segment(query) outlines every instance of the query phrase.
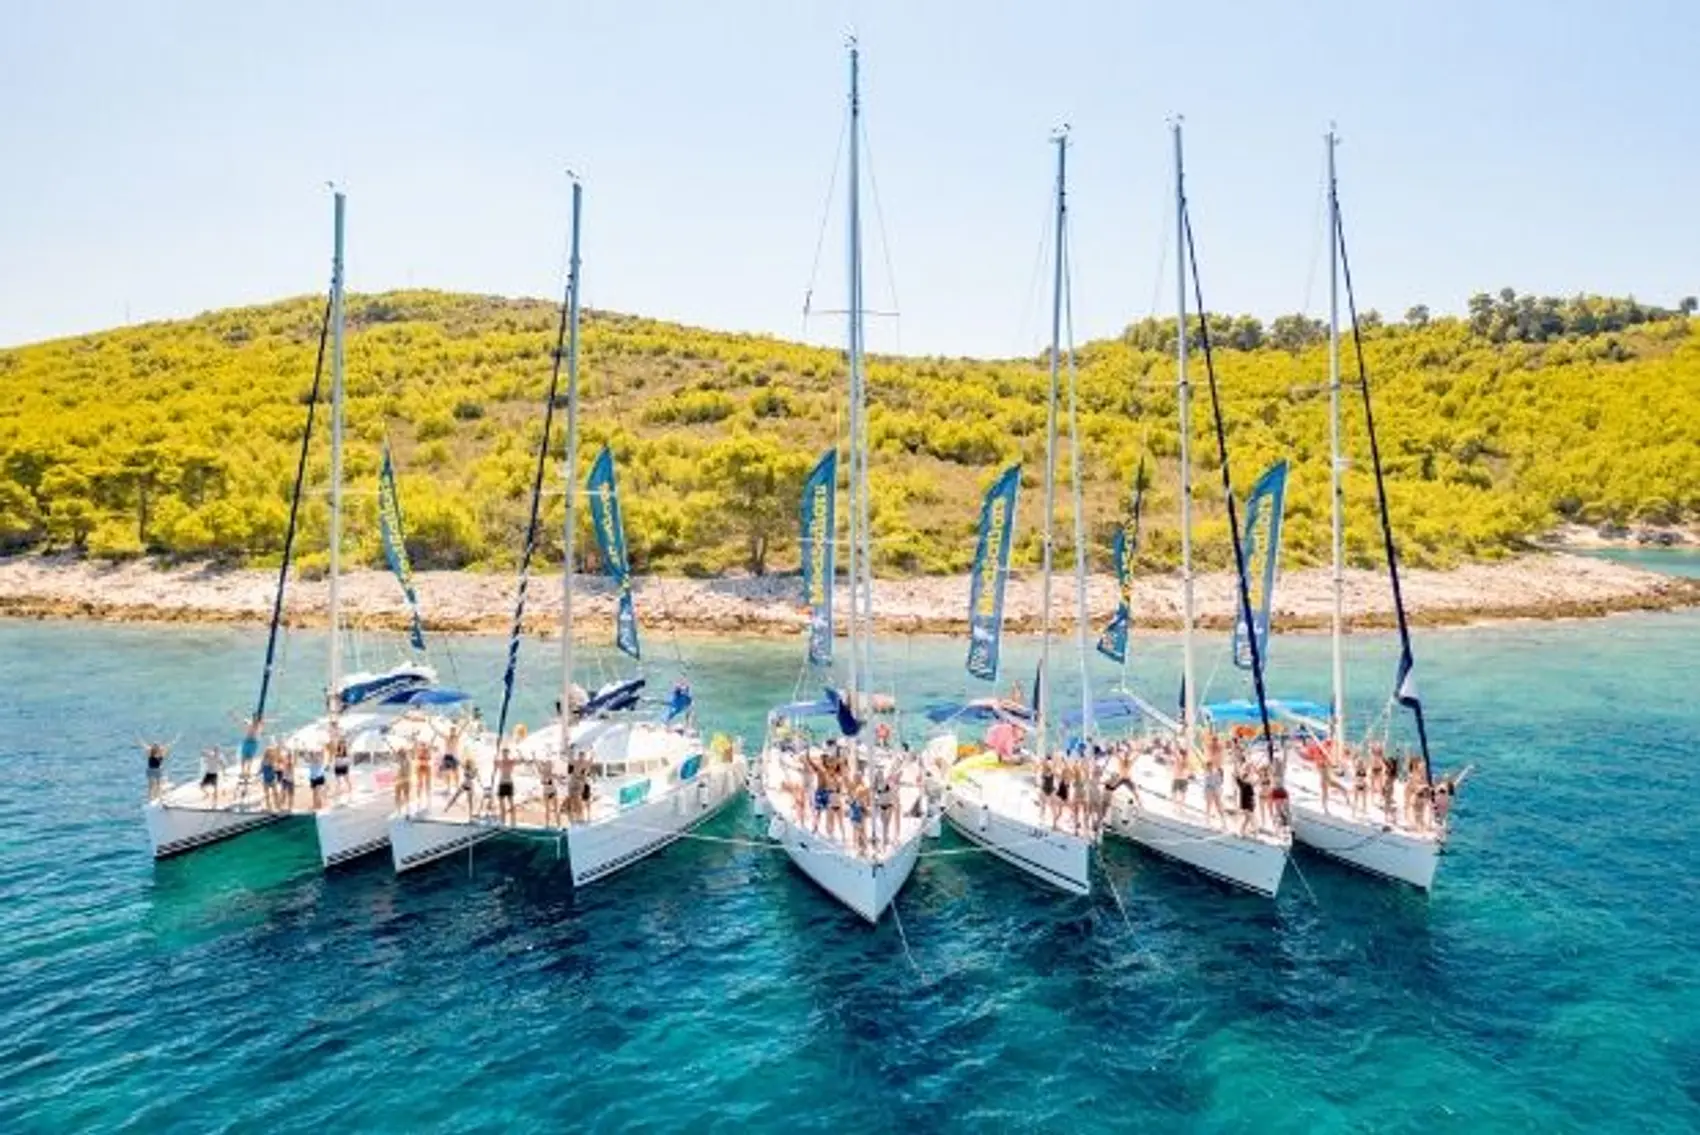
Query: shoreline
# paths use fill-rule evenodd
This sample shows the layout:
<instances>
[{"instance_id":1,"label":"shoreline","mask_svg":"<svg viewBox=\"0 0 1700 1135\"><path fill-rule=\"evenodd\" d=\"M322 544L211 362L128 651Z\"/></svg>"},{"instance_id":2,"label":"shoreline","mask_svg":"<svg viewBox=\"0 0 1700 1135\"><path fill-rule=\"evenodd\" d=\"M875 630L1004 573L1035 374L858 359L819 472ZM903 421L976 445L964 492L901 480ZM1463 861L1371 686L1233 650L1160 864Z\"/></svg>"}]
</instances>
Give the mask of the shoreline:
<instances>
[{"instance_id":1,"label":"shoreline","mask_svg":"<svg viewBox=\"0 0 1700 1135\"><path fill-rule=\"evenodd\" d=\"M160 568L144 562L109 564L58 557L0 557L0 617L108 622L267 625L277 574L271 570L196 565ZM1448 570L1411 569L1401 574L1409 618L1414 627L1449 627L1519 620L1561 620L1700 606L1700 582L1593 557L1548 551L1493 564L1471 564ZM633 586L641 627L669 633L785 637L801 635L807 625L795 575L727 578L638 577ZM414 577L429 633L505 633L511 625L515 583L510 575L423 571ZM967 576L876 580L877 629L892 634L966 634ZM384 571L362 567L341 580L346 623L363 629L404 631L409 622L394 577ZM1287 572L1277 584L1274 623L1278 632L1324 631L1331 623L1331 591L1326 567ZM1396 625L1385 573L1349 568L1345 574L1346 625L1349 631L1380 631ZM1136 580L1133 621L1140 630L1178 630L1182 622L1180 578L1170 573ZM611 634L615 592L603 578L581 575L575 581L575 619L586 636ZM1237 599L1231 573L1216 572L1195 577L1198 624L1206 630L1227 630ZM558 627L561 593L559 576L536 576L529 585L525 633L551 637ZM1013 635L1038 631L1039 581L1031 572L1010 579L1005 601L1005 629ZM284 622L293 628L326 625L326 582L293 580L287 597ZM1095 628L1108 620L1117 602L1113 579L1098 574L1088 580L1088 606ZM1072 627L1072 582L1060 582L1061 629ZM848 613L841 593L836 622L842 634Z\"/></svg>"}]
</instances>

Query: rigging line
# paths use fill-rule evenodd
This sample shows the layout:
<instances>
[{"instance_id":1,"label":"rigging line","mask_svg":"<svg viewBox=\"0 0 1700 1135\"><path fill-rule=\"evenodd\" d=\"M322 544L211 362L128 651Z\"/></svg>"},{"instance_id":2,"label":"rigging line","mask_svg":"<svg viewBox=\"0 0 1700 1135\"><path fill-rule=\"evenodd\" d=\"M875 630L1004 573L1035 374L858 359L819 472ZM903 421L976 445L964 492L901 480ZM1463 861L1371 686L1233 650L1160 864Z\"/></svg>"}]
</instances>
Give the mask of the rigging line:
<instances>
[{"instance_id":1,"label":"rigging line","mask_svg":"<svg viewBox=\"0 0 1700 1135\"><path fill-rule=\"evenodd\" d=\"M1217 443L1221 477L1235 562L1238 597L1238 617L1244 619L1265 746L1270 765L1278 765L1268 710L1263 670L1262 650L1256 634L1250 595L1245 550L1241 539L1237 507L1232 487L1224 420L1213 361L1213 354L1190 221L1190 208L1183 194L1181 201L1180 222L1183 226L1188 265L1191 272L1199 318L1200 341L1205 362Z\"/></svg>"},{"instance_id":2,"label":"rigging line","mask_svg":"<svg viewBox=\"0 0 1700 1135\"><path fill-rule=\"evenodd\" d=\"M300 502L307 472L308 453L322 385L323 367L330 327L333 299L328 296L322 321L306 423L298 456L295 488L292 498L269 630L265 661L254 716L255 721L263 720L273 674L279 632L295 535L297 531Z\"/></svg>"},{"instance_id":3,"label":"rigging line","mask_svg":"<svg viewBox=\"0 0 1700 1135\"><path fill-rule=\"evenodd\" d=\"M897 293L895 275L891 258L891 249L883 216L883 209L873 162L871 147L865 121L860 120L864 156L879 234L882 257L885 268L892 309L891 313L870 313L864 309L863 314L889 315L894 321L895 353L902 354L900 313L901 307Z\"/></svg>"},{"instance_id":4,"label":"rigging line","mask_svg":"<svg viewBox=\"0 0 1700 1135\"><path fill-rule=\"evenodd\" d=\"M841 122L841 129L835 146L833 164L826 196L821 214L820 225L802 310L802 336L806 341L809 317L811 313L814 290L817 279L840 166L845 148L845 142L851 116L847 109Z\"/></svg>"},{"instance_id":5,"label":"rigging line","mask_svg":"<svg viewBox=\"0 0 1700 1135\"><path fill-rule=\"evenodd\" d=\"M1054 208L1048 204L1035 252L1031 274L1018 327L1018 340L1014 346L1014 354L1019 357L1027 356L1030 349L1030 337L1040 284L1042 271L1048 261L1047 254L1049 247Z\"/></svg>"},{"instance_id":6,"label":"rigging line","mask_svg":"<svg viewBox=\"0 0 1700 1135\"><path fill-rule=\"evenodd\" d=\"M1172 203L1167 194L1163 194L1162 217L1160 222L1161 240L1156 274L1154 276L1150 303L1147 310L1147 319L1156 318L1161 290L1165 281L1166 261L1168 246L1172 236L1169 212Z\"/></svg>"},{"instance_id":7,"label":"rigging line","mask_svg":"<svg viewBox=\"0 0 1700 1135\"><path fill-rule=\"evenodd\" d=\"M903 925L895 896L890 905L905 955L910 964L924 984L927 980L926 975L917 962L911 950Z\"/></svg>"},{"instance_id":8,"label":"rigging line","mask_svg":"<svg viewBox=\"0 0 1700 1135\"><path fill-rule=\"evenodd\" d=\"M1399 695L1414 666L1414 659L1408 622L1404 608L1395 539L1393 533L1374 418L1365 357L1345 239L1343 220L1338 200L1337 187L1330 185L1330 193L1334 226L1338 240L1342 278L1345 288L1366 425L1376 483L1384 545L1401 645L1401 656L1395 698ZM1433 774L1424 713L1420 698L1414 697L1408 702L1398 699L1412 711L1417 730L1427 778L1432 782Z\"/></svg>"},{"instance_id":9,"label":"rigging line","mask_svg":"<svg viewBox=\"0 0 1700 1135\"><path fill-rule=\"evenodd\" d=\"M1324 232L1323 214L1327 199L1326 173L1321 184L1313 213L1312 232L1313 239L1300 312L1309 312L1312 303L1314 284L1321 251Z\"/></svg>"}]
</instances>

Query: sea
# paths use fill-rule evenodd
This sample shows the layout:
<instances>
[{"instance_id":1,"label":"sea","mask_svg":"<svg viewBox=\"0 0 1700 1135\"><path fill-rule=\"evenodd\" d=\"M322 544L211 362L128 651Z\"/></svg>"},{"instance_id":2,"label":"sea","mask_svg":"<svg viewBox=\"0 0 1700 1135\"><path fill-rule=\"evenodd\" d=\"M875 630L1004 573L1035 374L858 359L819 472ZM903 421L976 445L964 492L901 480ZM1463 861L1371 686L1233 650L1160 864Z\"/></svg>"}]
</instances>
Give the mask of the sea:
<instances>
[{"instance_id":1,"label":"sea","mask_svg":"<svg viewBox=\"0 0 1700 1135\"><path fill-rule=\"evenodd\" d=\"M232 742L257 689L265 635L254 629L0 622L0 1132L827 1131L1690 1132L1700 1130L1700 611L1417 632L1416 655L1437 768L1472 766L1432 895L1385 883L1299 851L1275 900L1239 893L1117 841L1102 847L1094 895L1076 898L1038 886L948 834L923 857L889 918L871 929L790 866L742 801L692 839L579 891L552 843L496 842L398 879L385 855L324 874L309 825L275 827L159 864L150 859L142 820L143 740L176 740L172 772L187 777L201 745ZM817 690L801 678L800 643L648 635L644 673L661 691L688 677L704 728L757 744L768 707ZM892 637L879 643L876 670L909 709L969 694L961 640ZM505 644L491 636L433 641L437 667L495 716ZM1390 635L1350 637L1350 709L1360 728L1384 711L1398 653ZM276 720L304 717L325 674L327 639L300 631L285 637ZM1327 699L1327 638L1292 634L1272 643L1270 685L1276 693ZM1127 680L1158 702L1176 699L1180 646L1174 635L1136 635ZM528 639L520 654L516 717L537 722L559 686L557 644ZM1198 655L1209 698L1244 692L1223 639L1207 635ZM1038 643L1006 640L1002 685L1031 682ZM1058 698L1079 696L1073 639L1055 644ZM386 661L397 645L375 637L353 643L354 661ZM1643 566L1696 570L1693 559L1641 553ZM1095 686L1121 677L1099 658L1088 664ZM589 676L619 669L602 653Z\"/></svg>"}]
</instances>

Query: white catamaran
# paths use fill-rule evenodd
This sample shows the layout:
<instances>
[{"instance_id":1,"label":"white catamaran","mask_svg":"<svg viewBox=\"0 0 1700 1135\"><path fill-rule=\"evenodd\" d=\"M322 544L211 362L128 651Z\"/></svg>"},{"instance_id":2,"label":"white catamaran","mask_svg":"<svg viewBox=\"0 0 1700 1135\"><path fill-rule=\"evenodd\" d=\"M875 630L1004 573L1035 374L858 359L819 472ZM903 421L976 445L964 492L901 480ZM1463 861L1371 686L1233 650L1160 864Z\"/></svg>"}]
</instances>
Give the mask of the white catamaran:
<instances>
[{"instance_id":1,"label":"white catamaran","mask_svg":"<svg viewBox=\"0 0 1700 1135\"><path fill-rule=\"evenodd\" d=\"M1199 769L1199 713L1195 659L1196 621L1192 548L1191 395L1188 374L1187 286L1190 243L1184 182L1181 124L1173 123L1177 249L1177 395L1179 422L1183 619L1183 689L1180 722L1170 721L1142 700L1124 695L1102 708L1103 714L1116 713L1118 700L1180 736L1178 747L1165 738L1140 745L1133 760L1130 791L1115 793L1107 812L1105 830L1220 879L1263 895L1275 895L1285 871L1292 835L1276 825L1243 822L1219 813L1207 796L1220 796L1234 781L1220 763Z\"/></svg>"},{"instance_id":2,"label":"white catamaran","mask_svg":"<svg viewBox=\"0 0 1700 1135\"><path fill-rule=\"evenodd\" d=\"M1413 711L1421 748L1421 773L1414 778L1410 760L1388 764L1383 742L1366 743L1357 753L1349 752L1345 711L1343 481L1345 458L1342 448L1339 289L1345 256L1335 173L1336 134L1326 134L1330 260L1330 350L1332 593L1331 655L1332 703L1326 725L1294 714L1297 724L1327 735L1323 741L1305 746L1303 759L1289 761L1295 835L1302 844L1358 868L1426 890L1431 888L1448 829L1432 804L1436 792L1446 792L1448 804L1459 777L1432 784L1425 722L1413 675L1414 658L1399 586L1397 556L1387 510L1368 386L1360 347L1358 380L1362 394L1376 480L1381 523L1401 642L1401 663L1392 700ZM1348 269L1346 279L1355 339L1357 322ZM1330 792L1324 792L1322 761L1327 763Z\"/></svg>"},{"instance_id":3,"label":"white catamaran","mask_svg":"<svg viewBox=\"0 0 1700 1135\"><path fill-rule=\"evenodd\" d=\"M931 818L920 764L893 741L888 724L870 724L874 708L872 658L873 620L866 389L863 361L863 309L859 199L860 102L858 50L850 43L848 243L849 526L850 586L847 686L843 692L829 686L820 701L795 703L772 712L755 783L763 811L770 813L769 835L783 845L793 863L825 890L871 923L879 920L911 874ZM822 672L831 662L834 518L836 460L829 454L806 485L802 512L805 589L813 611L807 672ZM806 723L815 717L833 720L841 736L821 744L810 737Z\"/></svg>"},{"instance_id":4,"label":"white catamaran","mask_svg":"<svg viewBox=\"0 0 1700 1135\"><path fill-rule=\"evenodd\" d=\"M1076 761L1046 756L1063 747L1050 744L1056 716L1051 704L1052 593L1059 372L1063 355L1063 314L1067 283L1067 214L1066 167L1067 129L1056 134L1055 257L1042 527L1041 649L1034 709L982 698L935 713L948 728L928 749L952 759L944 791L944 815L961 835L1032 877L1077 895L1090 893L1090 855L1096 843L1096 819L1086 801L1087 778L1069 775ZM980 537L970 595L971 642L967 665L970 676L996 682L1004 584L1006 579L1019 466L1009 470L990 488L982 508ZM1068 348L1073 505L1077 591L1076 629L1081 660L1085 738L1090 733L1090 685L1086 673L1085 557L1080 454L1071 330ZM960 761L957 728L976 721L988 721L986 752L969 752ZM1069 792L1080 794L1070 808ZM1065 811L1071 828L1063 828Z\"/></svg>"},{"instance_id":5,"label":"white catamaran","mask_svg":"<svg viewBox=\"0 0 1700 1135\"><path fill-rule=\"evenodd\" d=\"M340 593L342 513L345 195L334 193L334 244L332 278L276 591L259 698L240 748L233 778L217 749L206 751L200 782L165 787L143 808L155 858L171 856L296 816L313 815L323 865L329 867L382 848L387 841L387 819L399 752L445 728L444 708L466 700L463 694L438 688L433 668L413 661L379 672L343 673ZM330 625L325 714L260 753L302 495L328 339L331 359L331 466L328 617ZM395 493L386 457L387 492ZM415 642L423 646L416 622ZM275 759L286 753L288 765Z\"/></svg>"},{"instance_id":6,"label":"white catamaran","mask_svg":"<svg viewBox=\"0 0 1700 1135\"><path fill-rule=\"evenodd\" d=\"M388 821L397 872L425 865L502 832L557 840L568 858L575 886L598 880L663 848L718 812L744 788L747 762L729 740L706 746L695 726L689 685L679 683L663 710L643 709L644 677L618 679L586 696L574 682L574 579L577 481L581 184L573 181L570 267L538 460L504 684L503 704L495 735L479 735L457 757L460 781L397 812ZM562 682L557 720L529 735L506 731L523 621L529 567L538 538L540 505L562 361L566 368L565 514L562 625ZM588 495L601 558L619 593L615 644L636 661L641 655L611 449L604 448L590 471ZM490 772L487 782L480 779L479 762Z\"/></svg>"}]
</instances>

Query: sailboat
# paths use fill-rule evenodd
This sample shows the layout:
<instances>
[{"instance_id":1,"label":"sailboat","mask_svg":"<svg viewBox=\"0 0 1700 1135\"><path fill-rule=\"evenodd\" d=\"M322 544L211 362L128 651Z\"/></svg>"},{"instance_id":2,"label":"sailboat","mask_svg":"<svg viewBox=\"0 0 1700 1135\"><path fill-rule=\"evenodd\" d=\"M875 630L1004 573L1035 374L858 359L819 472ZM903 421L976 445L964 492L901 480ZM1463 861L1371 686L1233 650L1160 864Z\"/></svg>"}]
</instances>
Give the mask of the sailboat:
<instances>
[{"instance_id":1,"label":"sailboat","mask_svg":"<svg viewBox=\"0 0 1700 1135\"><path fill-rule=\"evenodd\" d=\"M783 845L792 862L823 889L871 923L877 923L913 871L930 818L923 777L916 761L891 741L888 725L869 725L874 708L872 660L873 619L866 391L864 368L859 186L860 109L858 48L850 42L848 239L849 519L850 590L847 688L825 687L818 699L795 701L772 711L755 782L770 820L768 834ZM806 674L823 674L832 661L833 544L835 537L836 453L823 458L805 487L802 512L805 594L813 611ZM821 744L810 735L809 721L828 720L841 736Z\"/></svg>"},{"instance_id":2,"label":"sailboat","mask_svg":"<svg viewBox=\"0 0 1700 1135\"><path fill-rule=\"evenodd\" d=\"M314 815L322 862L327 868L383 847L397 748L425 738L441 726L443 708L464 701L466 695L438 687L435 669L414 660L383 671L344 673L342 660L341 563L342 507L345 194L334 193L333 270L276 590L259 695L240 749L233 791L223 795L223 758L216 749L204 755L201 783L166 788L143 808L155 859L172 856L296 816ZM331 358L331 467L328 616L330 625L325 715L293 732L279 745L295 759L294 791L273 788L265 767L254 768L260 756L301 502L305 492L308 456L321 389L327 340ZM322 808L314 809L312 787L302 783L313 765L323 773ZM204 788L215 789L210 802Z\"/></svg>"},{"instance_id":3,"label":"sailboat","mask_svg":"<svg viewBox=\"0 0 1700 1135\"><path fill-rule=\"evenodd\" d=\"M1095 708L1103 721L1115 716L1143 717L1179 739L1178 746L1167 736L1140 745L1132 763L1132 790L1114 797L1106 814L1105 831L1237 886L1265 895L1275 895L1284 873L1292 838L1290 831L1260 824L1241 829L1226 817L1213 823L1206 793L1217 790L1197 767L1199 714L1196 667L1196 620L1192 547L1191 394L1188 375L1187 284L1191 244L1185 192L1181 123L1173 123L1177 249L1177 395L1179 423L1183 615L1183 669L1180 721L1173 720L1142 699L1125 693ZM1232 494L1219 407L1215 420L1236 562L1243 559ZM1243 563L1239 563L1241 616L1251 621ZM1253 638L1253 670L1262 707L1261 664ZM1280 767L1271 746L1267 763ZM1208 333L1201 306L1201 335Z\"/></svg>"},{"instance_id":4,"label":"sailboat","mask_svg":"<svg viewBox=\"0 0 1700 1135\"><path fill-rule=\"evenodd\" d=\"M1377 491L1378 509L1401 646L1400 663L1390 701L1411 711L1419 738L1424 784L1433 784L1426 724L1414 677L1414 655L1401 591L1396 548L1392 529L1349 271L1346 258L1335 171L1336 134L1331 130L1326 136L1330 242L1330 369L1332 589L1331 652L1332 700L1325 723L1301 712L1286 715L1302 731L1312 732L1318 741L1309 747L1312 756L1330 762L1337 783L1329 802L1324 802L1320 770L1313 760L1291 761L1288 778L1292 799L1294 833L1300 843L1362 870L1426 890L1432 886L1447 834L1446 824L1412 825L1404 814L1402 783L1395 791L1391 810L1372 792L1359 808L1354 807L1347 792L1353 776L1347 768L1358 759L1374 759L1375 753L1348 754L1345 716L1343 478L1345 460L1342 446L1339 287L1344 274L1358 364L1358 375Z\"/></svg>"},{"instance_id":5,"label":"sailboat","mask_svg":"<svg viewBox=\"0 0 1700 1135\"><path fill-rule=\"evenodd\" d=\"M730 741L707 747L695 726L689 685L680 682L662 708L644 702L645 677L616 678L588 694L574 682L574 574L577 516L578 374L581 184L573 180L570 269L558 333L503 682L504 695L495 733L475 736L461 758L479 761L491 774L487 784L470 772L459 787L397 812L389 820L394 863L398 872L420 867L502 832L555 840L568 859L575 886L606 877L672 843L728 805L744 787L747 761ZM562 363L566 368L565 514L562 625L562 679L557 720L528 735L507 729L516 676L530 564L538 541L540 506ZM617 588L616 647L638 662L641 650L612 451L606 446L593 464L586 487L602 563Z\"/></svg>"},{"instance_id":6,"label":"sailboat","mask_svg":"<svg viewBox=\"0 0 1700 1135\"><path fill-rule=\"evenodd\" d=\"M944 816L961 835L1032 877L1075 894L1090 894L1090 855L1095 842L1094 818L1084 813L1085 799L1075 803L1076 831L1062 830L1048 813L1063 811L1043 791L1037 759L1056 750L1050 741L1055 715L1050 704L1051 621L1059 371L1063 352L1062 333L1067 261L1066 130L1056 134L1055 264L1042 528L1042 622L1041 653L1033 709L978 698L958 707L943 706L929 715L951 729L934 741L948 758L959 753L955 729L975 721L988 721L986 752L969 754L951 765L944 790ZM979 542L971 581L969 675L996 683L1003 599L1020 468L1008 469L989 489L982 507ZM1073 506L1077 576L1076 627L1082 653L1082 695L1089 703L1090 687L1085 674L1084 559L1079 435L1076 420L1072 344L1069 348ZM1081 791L1085 784L1075 779L1072 790Z\"/></svg>"}]
</instances>

